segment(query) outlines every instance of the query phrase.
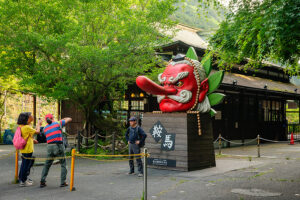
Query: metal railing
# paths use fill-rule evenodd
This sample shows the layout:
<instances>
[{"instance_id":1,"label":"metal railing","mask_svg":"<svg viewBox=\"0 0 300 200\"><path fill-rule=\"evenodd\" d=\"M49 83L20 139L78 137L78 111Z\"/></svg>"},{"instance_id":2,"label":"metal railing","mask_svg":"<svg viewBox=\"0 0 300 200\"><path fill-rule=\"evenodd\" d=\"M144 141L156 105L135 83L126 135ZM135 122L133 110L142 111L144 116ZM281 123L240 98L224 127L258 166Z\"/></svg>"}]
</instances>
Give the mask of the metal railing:
<instances>
[{"instance_id":1,"label":"metal railing","mask_svg":"<svg viewBox=\"0 0 300 200\"><path fill-rule=\"evenodd\" d=\"M288 139L289 137L289 140L285 141L279 141L263 138L259 136L261 135L257 135L257 137L249 141L240 143L238 142L234 142L224 138L223 138L220 133L218 137L213 143L219 142L218 143L218 147L219 151L218 154L220 155L223 153L221 152L222 146L222 141L223 141L234 144L241 145L249 144L255 142L253 141L258 141L256 142L257 148L257 157L260 157L260 149L261 141L276 143L285 143L294 144L294 142L299 141L300 141L300 136L296 138L294 137L293 133L290 133ZM290 138L292 138L291 134L292 136L293 134L293 139Z\"/></svg>"}]
</instances>

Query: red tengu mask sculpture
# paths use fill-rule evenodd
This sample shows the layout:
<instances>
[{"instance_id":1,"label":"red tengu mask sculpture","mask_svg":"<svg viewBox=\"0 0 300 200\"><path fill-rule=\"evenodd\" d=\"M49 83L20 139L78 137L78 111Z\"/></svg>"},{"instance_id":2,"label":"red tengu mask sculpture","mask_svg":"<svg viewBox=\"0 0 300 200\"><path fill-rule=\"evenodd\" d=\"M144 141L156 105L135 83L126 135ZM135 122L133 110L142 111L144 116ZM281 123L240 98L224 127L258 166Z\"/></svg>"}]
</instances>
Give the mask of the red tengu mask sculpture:
<instances>
[{"instance_id":1,"label":"red tengu mask sculpture","mask_svg":"<svg viewBox=\"0 0 300 200\"><path fill-rule=\"evenodd\" d=\"M207 99L206 95L209 88L208 81L206 77L205 72L202 66L198 61L188 58L183 55L177 55L174 59L170 61L166 68L164 72L158 76L159 81L161 84L161 86L152 81L145 76L141 76L137 77L136 82L138 86L143 90L154 95L157 95L159 106L161 111L166 112L176 112L192 110L196 109L202 112L208 112L210 109L210 105Z\"/></svg>"}]
</instances>

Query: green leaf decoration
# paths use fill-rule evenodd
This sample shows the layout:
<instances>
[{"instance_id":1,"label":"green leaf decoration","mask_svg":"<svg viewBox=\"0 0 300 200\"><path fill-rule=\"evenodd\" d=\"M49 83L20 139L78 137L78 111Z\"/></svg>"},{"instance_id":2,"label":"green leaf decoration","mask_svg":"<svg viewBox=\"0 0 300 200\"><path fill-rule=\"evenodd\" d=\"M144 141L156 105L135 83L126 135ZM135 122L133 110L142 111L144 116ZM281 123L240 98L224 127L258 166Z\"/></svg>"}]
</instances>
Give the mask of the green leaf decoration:
<instances>
[{"instance_id":1,"label":"green leaf decoration","mask_svg":"<svg viewBox=\"0 0 300 200\"><path fill-rule=\"evenodd\" d=\"M212 68L211 58L211 54L210 56L209 54L205 56L201 61L201 62L206 73L206 76L209 76L210 73Z\"/></svg>"},{"instance_id":2,"label":"green leaf decoration","mask_svg":"<svg viewBox=\"0 0 300 200\"><path fill-rule=\"evenodd\" d=\"M213 109L211 107L210 114L212 118L217 112Z\"/></svg>"},{"instance_id":3,"label":"green leaf decoration","mask_svg":"<svg viewBox=\"0 0 300 200\"><path fill-rule=\"evenodd\" d=\"M223 80L224 72L225 71L221 70L217 72L208 77L208 82L209 86L208 93L209 94L213 92L217 89L218 89L218 88L222 81Z\"/></svg>"},{"instance_id":4,"label":"green leaf decoration","mask_svg":"<svg viewBox=\"0 0 300 200\"><path fill-rule=\"evenodd\" d=\"M191 59L196 60L198 61L198 57L194 48L192 47L190 47L187 52L186 54L186 58L187 57Z\"/></svg>"},{"instance_id":5,"label":"green leaf decoration","mask_svg":"<svg viewBox=\"0 0 300 200\"><path fill-rule=\"evenodd\" d=\"M225 96L224 94L220 93L211 93L213 94L209 94L208 97L211 107L212 106L219 104L223 99Z\"/></svg>"}]
</instances>

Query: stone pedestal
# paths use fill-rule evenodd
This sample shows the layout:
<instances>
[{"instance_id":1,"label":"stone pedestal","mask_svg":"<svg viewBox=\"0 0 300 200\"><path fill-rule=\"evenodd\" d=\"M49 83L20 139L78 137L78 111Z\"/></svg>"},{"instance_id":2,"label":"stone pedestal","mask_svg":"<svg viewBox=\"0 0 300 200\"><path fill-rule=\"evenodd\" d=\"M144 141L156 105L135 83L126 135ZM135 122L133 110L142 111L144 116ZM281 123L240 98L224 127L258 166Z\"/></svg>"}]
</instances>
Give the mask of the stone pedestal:
<instances>
[{"instance_id":1,"label":"stone pedestal","mask_svg":"<svg viewBox=\"0 0 300 200\"><path fill-rule=\"evenodd\" d=\"M215 166L215 157L213 143L213 134L211 117L207 114L200 114L201 135L199 135L197 118L197 114L181 113L145 113L143 119L142 127L147 134L147 137L145 146L150 154L147 162L150 168L154 168L185 171L197 170Z\"/></svg>"}]
</instances>

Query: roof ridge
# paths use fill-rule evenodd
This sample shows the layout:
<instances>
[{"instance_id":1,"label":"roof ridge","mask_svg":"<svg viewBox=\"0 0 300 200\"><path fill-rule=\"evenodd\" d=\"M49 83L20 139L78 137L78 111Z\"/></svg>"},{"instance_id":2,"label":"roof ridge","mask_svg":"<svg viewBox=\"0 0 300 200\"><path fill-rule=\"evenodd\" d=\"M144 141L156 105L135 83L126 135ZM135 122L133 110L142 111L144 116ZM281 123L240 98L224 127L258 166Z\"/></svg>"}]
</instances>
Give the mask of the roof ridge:
<instances>
[{"instance_id":1,"label":"roof ridge","mask_svg":"<svg viewBox=\"0 0 300 200\"><path fill-rule=\"evenodd\" d=\"M203 31L203 29L198 28L190 26L191 25L181 24L183 23L178 23L176 26L179 28L188 30L193 32L197 32L196 33L200 31Z\"/></svg>"}]
</instances>

